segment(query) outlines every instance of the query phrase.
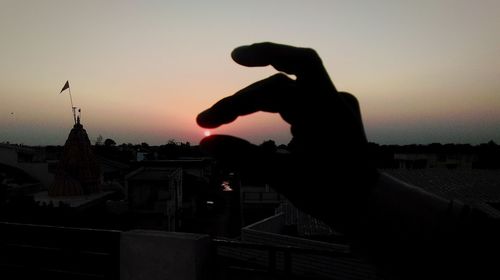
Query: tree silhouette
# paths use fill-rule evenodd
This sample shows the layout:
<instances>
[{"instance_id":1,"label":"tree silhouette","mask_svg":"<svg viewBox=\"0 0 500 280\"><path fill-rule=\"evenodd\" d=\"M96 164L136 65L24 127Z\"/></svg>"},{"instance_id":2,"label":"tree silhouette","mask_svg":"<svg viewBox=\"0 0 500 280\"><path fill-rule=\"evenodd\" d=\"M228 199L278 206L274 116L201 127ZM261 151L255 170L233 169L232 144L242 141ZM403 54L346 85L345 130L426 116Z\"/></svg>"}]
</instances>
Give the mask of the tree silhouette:
<instances>
[{"instance_id":1,"label":"tree silhouette","mask_svg":"<svg viewBox=\"0 0 500 280\"><path fill-rule=\"evenodd\" d=\"M104 141L104 145L107 147L109 147L116 146L116 142L112 139L108 138Z\"/></svg>"},{"instance_id":2,"label":"tree silhouette","mask_svg":"<svg viewBox=\"0 0 500 280\"><path fill-rule=\"evenodd\" d=\"M270 140L266 140L268 141L264 141L260 146L261 148L267 152L275 152L277 150L277 146L275 142L276 141Z\"/></svg>"}]
</instances>

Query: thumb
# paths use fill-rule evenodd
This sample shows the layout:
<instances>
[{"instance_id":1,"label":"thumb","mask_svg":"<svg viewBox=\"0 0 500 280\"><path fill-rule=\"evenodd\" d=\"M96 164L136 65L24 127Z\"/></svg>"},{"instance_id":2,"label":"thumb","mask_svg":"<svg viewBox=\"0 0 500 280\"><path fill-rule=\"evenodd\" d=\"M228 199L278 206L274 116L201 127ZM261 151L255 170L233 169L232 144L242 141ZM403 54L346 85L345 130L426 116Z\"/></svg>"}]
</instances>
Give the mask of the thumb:
<instances>
[{"instance_id":1,"label":"thumb","mask_svg":"<svg viewBox=\"0 0 500 280\"><path fill-rule=\"evenodd\" d=\"M275 152L265 148L257 146L243 139L226 135L213 135L202 139L200 146L203 152L213 157L225 166L237 169L247 176L251 176L255 180L262 180L269 184L277 179L285 177L286 165L288 155L280 155Z\"/></svg>"},{"instance_id":2,"label":"thumb","mask_svg":"<svg viewBox=\"0 0 500 280\"><path fill-rule=\"evenodd\" d=\"M243 139L227 135L214 135L203 138L200 143L200 147L203 152L219 160L226 161L230 163L237 164L241 164L245 162L258 160L258 154L259 149L258 147Z\"/></svg>"}]
</instances>

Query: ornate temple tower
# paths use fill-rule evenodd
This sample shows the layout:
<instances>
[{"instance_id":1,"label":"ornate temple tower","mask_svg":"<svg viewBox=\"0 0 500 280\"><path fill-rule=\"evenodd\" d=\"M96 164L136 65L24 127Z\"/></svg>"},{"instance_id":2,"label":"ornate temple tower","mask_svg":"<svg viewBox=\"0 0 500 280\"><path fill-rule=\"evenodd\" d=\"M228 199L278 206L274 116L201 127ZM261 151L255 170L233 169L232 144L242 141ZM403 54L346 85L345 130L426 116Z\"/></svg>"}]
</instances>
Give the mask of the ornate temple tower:
<instances>
[{"instance_id":1,"label":"ornate temple tower","mask_svg":"<svg viewBox=\"0 0 500 280\"><path fill-rule=\"evenodd\" d=\"M48 189L49 196L72 196L85 195L101 191L101 171L94 155L91 149L91 144L86 131L80 123L79 116L67 139L63 149L62 157L58 165L53 184Z\"/></svg>"}]
</instances>

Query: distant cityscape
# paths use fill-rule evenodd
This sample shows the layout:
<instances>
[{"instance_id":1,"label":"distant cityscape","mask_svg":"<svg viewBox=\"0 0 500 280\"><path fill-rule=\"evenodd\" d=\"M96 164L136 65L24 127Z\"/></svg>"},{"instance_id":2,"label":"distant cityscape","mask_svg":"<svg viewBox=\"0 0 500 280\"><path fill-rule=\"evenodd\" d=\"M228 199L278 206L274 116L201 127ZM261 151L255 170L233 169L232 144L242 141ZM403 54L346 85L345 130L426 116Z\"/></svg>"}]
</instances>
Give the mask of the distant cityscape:
<instances>
[{"instance_id":1,"label":"distant cityscape","mask_svg":"<svg viewBox=\"0 0 500 280\"><path fill-rule=\"evenodd\" d=\"M335 253L337 257L323 255L312 257L307 253L296 253L292 267L287 266L287 253L281 256L283 263L280 269L275 262L275 270L301 275L313 275L321 278L342 279L374 279L376 274L372 265L351 255L348 242L341 232L298 210L268 184L224 165L203 154L198 146L171 140L161 146L152 146L146 143L118 145L113 139L100 137L92 145L82 124L78 121L70 132L65 145L41 147L0 143L0 219L2 223L20 225L36 225L130 232L141 230L203 234L209 236L218 245L217 256L225 265L216 267L219 272L235 265L249 266L253 269L271 266L272 261L256 249L278 250L261 246L286 246L311 250L327 250ZM492 141L479 145L450 144L408 145L403 146L370 144L368 152L375 166L384 172L448 199L459 199L480 208L493 217L500 218L500 146ZM288 147L270 140L262 143L259 147L271 152L288 152ZM342 269L332 269L332 263L343 263ZM249 250L240 244L257 244ZM230 242L240 242L237 246Z\"/></svg>"}]
</instances>

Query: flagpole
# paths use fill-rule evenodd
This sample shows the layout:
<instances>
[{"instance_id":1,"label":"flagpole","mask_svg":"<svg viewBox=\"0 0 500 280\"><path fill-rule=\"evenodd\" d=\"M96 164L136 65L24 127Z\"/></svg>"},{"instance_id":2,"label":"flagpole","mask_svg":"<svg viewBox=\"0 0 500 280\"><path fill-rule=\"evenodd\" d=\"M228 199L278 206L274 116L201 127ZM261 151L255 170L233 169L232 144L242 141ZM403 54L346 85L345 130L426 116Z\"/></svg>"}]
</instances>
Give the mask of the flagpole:
<instances>
[{"instance_id":1,"label":"flagpole","mask_svg":"<svg viewBox=\"0 0 500 280\"><path fill-rule=\"evenodd\" d=\"M71 105L72 109L73 117L74 117L74 121L75 125L77 123L76 119L75 108L73 105L73 104L72 98L71 91L70 85L68 88L69 92Z\"/></svg>"}]
</instances>

